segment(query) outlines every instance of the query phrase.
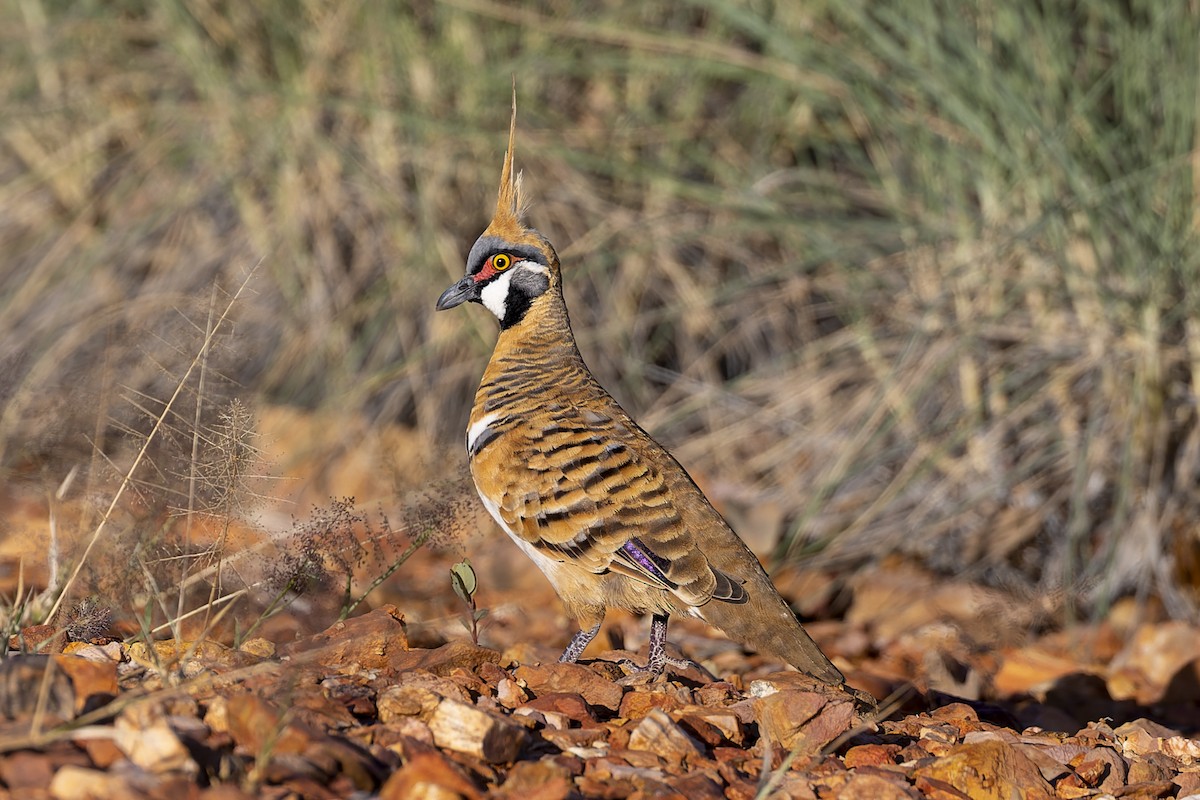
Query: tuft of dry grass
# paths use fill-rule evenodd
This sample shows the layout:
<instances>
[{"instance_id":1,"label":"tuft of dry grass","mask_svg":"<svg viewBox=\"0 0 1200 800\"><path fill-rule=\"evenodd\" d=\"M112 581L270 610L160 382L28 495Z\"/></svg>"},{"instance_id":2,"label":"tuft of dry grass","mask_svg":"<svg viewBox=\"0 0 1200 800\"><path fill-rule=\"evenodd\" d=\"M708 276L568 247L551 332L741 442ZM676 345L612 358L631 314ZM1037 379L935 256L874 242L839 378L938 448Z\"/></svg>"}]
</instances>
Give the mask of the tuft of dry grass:
<instances>
[{"instance_id":1,"label":"tuft of dry grass","mask_svg":"<svg viewBox=\"0 0 1200 800\"><path fill-rule=\"evenodd\" d=\"M772 509L770 529L750 532L782 558L812 557L847 566L900 550L937 566L1100 612L1118 593L1159 594L1174 614L1195 613L1197 584L1197 387L1196 106L1200 16L1193 3L1005 3L966 8L946 2L809 4L608 2L599 8L466 0L408 5L267 2L241 5L124 3L115 11L30 1L0 8L0 83L7 103L0 144L0 466L6 478L57 486L79 464L88 467L74 491L89 491L109 464L126 465L194 351L183 333L203 336L211 286L231 294L246 263L263 263L235 321L206 354L206 373L251 400L351 410L420 428L432 446L458 437L493 334L487 315L433 316L433 303L484 224L504 141L510 75L516 73L522 111L518 157L533 203L530 220L560 247L574 326L586 358L605 384L697 474L728 511ZM195 431L219 431L189 404L180 461L133 485L150 497L182 475L187 489L168 504L192 513L225 500L205 493L208 470L225 467L192 457Z\"/></svg>"}]
</instances>

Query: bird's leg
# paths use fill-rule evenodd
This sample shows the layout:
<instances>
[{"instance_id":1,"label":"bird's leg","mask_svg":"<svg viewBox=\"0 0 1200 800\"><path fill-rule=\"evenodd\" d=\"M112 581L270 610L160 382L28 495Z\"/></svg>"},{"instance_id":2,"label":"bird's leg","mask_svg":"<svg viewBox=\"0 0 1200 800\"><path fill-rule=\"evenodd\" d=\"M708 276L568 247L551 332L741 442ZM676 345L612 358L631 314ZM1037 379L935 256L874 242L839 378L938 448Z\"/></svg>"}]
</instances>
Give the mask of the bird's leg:
<instances>
[{"instance_id":1,"label":"bird's leg","mask_svg":"<svg viewBox=\"0 0 1200 800\"><path fill-rule=\"evenodd\" d=\"M572 663L576 662L588 645L595 637L598 633L600 628L600 623L596 623L591 629L582 629L575 634L562 654L559 659L559 663Z\"/></svg>"},{"instance_id":2,"label":"bird's leg","mask_svg":"<svg viewBox=\"0 0 1200 800\"><path fill-rule=\"evenodd\" d=\"M646 671L655 674L662 674L665 666L669 665L681 669L686 669L695 665L686 659L676 659L666 655L665 646L667 625L669 617L665 614L657 613L652 616L648 652L648 660Z\"/></svg>"}]
</instances>

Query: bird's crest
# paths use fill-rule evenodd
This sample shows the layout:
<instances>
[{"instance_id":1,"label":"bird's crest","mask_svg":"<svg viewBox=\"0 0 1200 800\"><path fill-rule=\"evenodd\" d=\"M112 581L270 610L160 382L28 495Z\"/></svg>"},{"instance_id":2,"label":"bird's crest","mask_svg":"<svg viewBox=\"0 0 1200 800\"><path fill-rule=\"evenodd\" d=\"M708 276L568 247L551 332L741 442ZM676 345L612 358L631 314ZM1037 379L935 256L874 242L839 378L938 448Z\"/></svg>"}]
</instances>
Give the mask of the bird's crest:
<instances>
[{"instance_id":1,"label":"bird's crest","mask_svg":"<svg viewBox=\"0 0 1200 800\"><path fill-rule=\"evenodd\" d=\"M524 200L521 189L521 173L514 174L514 164L516 121L516 90L514 81L512 96L512 109L508 145L503 163L495 214L485 233L499 236L508 240L516 240L525 230L521 220L524 209Z\"/></svg>"}]
</instances>

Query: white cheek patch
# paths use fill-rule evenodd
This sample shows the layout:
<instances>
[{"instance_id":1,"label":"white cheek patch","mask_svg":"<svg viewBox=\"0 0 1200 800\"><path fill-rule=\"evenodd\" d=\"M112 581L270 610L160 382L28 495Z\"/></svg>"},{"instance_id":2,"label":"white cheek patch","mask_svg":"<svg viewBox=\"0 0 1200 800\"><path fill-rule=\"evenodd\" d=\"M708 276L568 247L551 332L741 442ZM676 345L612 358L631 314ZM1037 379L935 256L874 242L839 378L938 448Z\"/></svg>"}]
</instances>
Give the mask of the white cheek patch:
<instances>
[{"instance_id":1,"label":"white cheek patch","mask_svg":"<svg viewBox=\"0 0 1200 800\"><path fill-rule=\"evenodd\" d=\"M505 317L507 308L507 302L513 271L511 270L504 273L483 288L480 294L481 303L492 312L499 320L503 321Z\"/></svg>"}]
</instances>

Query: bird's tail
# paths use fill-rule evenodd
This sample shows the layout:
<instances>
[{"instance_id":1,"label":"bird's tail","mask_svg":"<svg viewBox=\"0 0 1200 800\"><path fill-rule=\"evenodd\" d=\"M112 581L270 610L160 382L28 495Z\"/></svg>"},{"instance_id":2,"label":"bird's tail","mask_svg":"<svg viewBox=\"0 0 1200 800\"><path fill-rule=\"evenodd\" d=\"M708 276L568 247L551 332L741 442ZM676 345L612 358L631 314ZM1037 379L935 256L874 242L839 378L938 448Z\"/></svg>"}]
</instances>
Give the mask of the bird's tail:
<instances>
[{"instance_id":1,"label":"bird's tail","mask_svg":"<svg viewBox=\"0 0 1200 800\"><path fill-rule=\"evenodd\" d=\"M721 630L728 636L753 648L779 657L803 672L831 685L844 684L844 677L803 628L786 602L781 598L757 559L736 534L729 530L727 536L710 538L705 549L711 563L720 565L721 571L742 584L746 596L733 602L714 598L696 610L705 621Z\"/></svg>"},{"instance_id":2,"label":"bird's tail","mask_svg":"<svg viewBox=\"0 0 1200 800\"><path fill-rule=\"evenodd\" d=\"M747 581L747 598L746 603L736 604L714 599L699 609L705 621L721 630L733 639L744 643L754 649L775 655L802 671L828 684L837 685L844 683L844 677L803 628L791 610L771 585L765 573L761 573L761 580Z\"/></svg>"}]
</instances>

